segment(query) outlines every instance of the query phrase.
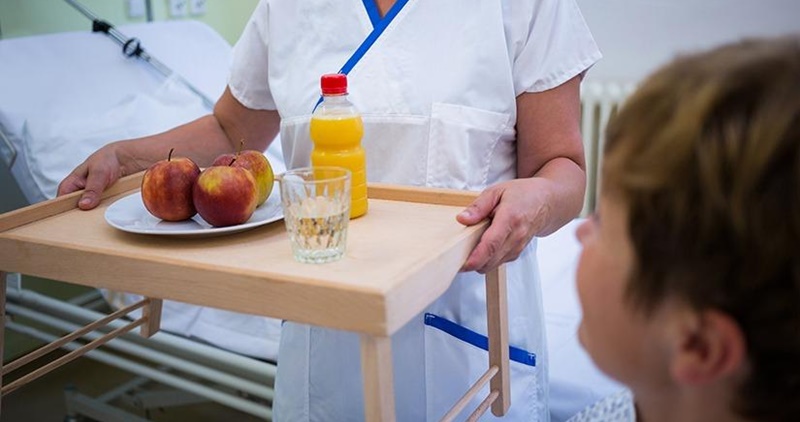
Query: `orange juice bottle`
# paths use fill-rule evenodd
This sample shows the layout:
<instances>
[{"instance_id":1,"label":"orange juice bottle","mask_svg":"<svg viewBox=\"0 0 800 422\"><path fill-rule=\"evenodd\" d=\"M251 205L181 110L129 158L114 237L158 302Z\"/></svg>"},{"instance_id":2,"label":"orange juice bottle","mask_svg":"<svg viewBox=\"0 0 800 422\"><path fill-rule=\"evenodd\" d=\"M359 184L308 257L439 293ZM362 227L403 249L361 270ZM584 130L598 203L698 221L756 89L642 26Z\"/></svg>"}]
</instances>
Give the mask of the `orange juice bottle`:
<instances>
[{"instance_id":1,"label":"orange juice bottle","mask_svg":"<svg viewBox=\"0 0 800 422\"><path fill-rule=\"evenodd\" d=\"M322 102L318 105L313 114L310 123L310 137L314 145L311 155L311 162L313 166L337 166L346 168L351 171L351 202L350 219L366 214L368 208L366 180L366 160L365 152L361 144L363 133L363 122L360 114L347 97L347 76L343 74L326 74L321 77Z\"/></svg>"}]
</instances>

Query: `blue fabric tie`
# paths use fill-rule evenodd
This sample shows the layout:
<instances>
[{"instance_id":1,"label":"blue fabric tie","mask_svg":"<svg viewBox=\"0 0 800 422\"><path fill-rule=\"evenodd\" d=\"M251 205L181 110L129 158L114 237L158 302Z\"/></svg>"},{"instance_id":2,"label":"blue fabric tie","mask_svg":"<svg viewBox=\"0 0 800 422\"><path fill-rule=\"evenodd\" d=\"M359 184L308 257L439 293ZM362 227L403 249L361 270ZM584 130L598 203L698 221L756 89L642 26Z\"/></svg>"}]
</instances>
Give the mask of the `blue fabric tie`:
<instances>
[{"instance_id":1,"label":"blue fabric tie","mask_svg":"<svg viewBox=\"0 0 800 422\"><path fill-rule=\"evenodd\" d=\"M372 32L364 39L359 47L355 51L338 72L347 75L363 57L393 20L408 2L408 0L397 0L396 2L383 18L380 18L378 9L375 0L363 0L364 4L373 27ZM314 107L314 111L323 99L321 95Z\"/></svg>"}]
</instances>

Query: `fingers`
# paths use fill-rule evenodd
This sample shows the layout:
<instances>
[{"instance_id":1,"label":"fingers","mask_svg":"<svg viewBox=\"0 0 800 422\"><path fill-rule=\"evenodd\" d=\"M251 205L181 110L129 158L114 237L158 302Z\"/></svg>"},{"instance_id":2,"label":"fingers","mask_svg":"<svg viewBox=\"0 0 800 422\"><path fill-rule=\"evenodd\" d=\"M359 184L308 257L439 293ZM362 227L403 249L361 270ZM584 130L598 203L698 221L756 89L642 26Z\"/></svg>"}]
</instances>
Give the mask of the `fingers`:
<instances>
[{"instance_id":1,"label":"fingers","mask_svg":"<svg viewBox=\"0 0 800 422\"><path fill-rule=\"evenodd\" d=\"M499 230L496 225L492 224L487 229L481 237L479 242L470 254L462 267L461 271L477 271L483 273L489 265L492 258L498 255L503 244L504 237L501 233L497 233Z\"/></svg>"},{"instance_id":2,"label":"fingers","mask_svg":"<svg viewBox=\"0 0 800 422\"><path fill-rule=\"evenodd\" d=\"M527 207L517 201L503 199L501 204L499 192L511 193L505 189L498 189L481 196L466 209L473 213L457 219L465 225L471 216L483 215L475 223L490 215L492 219L491 224L483 234L480 240L467 259L462 267L462 271L474 271L485 273L497 267L503 263L516 259L522 252L534 234L534 227L528 220L526 215ZM486 209L490 204L492 209Z\"/></svg>"},{"instance_id":3,"label":"fingers","mask_svg":"<svg viewBox=\"0 0 800 422\"><path fill-rule=\"evenodd\" d=\"M513 225L495 219L482 236L478 244L473 250L462 267L462 271L476 271L480 273L485 273L497 267L503 263L511 261L517 258L528 243L525 237L524 232L519 230Z\"/></svg>"},{"instance_id":4,"label":"fingers","mask_svg":"<svg viewBox=\"0 0 800 422\"><path fill-rule=\"evenodd\" d=\"M100 203L101 195L105 188L112 184L120 175L107 165L91 165L88 160L79 166L59 184L57 195L60 196L84 189L78 202L78 208L85 210L93 209Z\"/></svg>"},{"instance_id":5,"label":"fingers","mask_svg":"<svg viewBox=\"0 0 800 422\"><path fill-rule=\"evenodd\" d=\"M87 210L95 208L100 202L101 194L110 183L107 176L95 171L96 172L90 172L87 177L84 191L78 203L78 207L83 210Z\"/></svg>"},{"instance_id":6,"label":"fingers","mask_svg":"<svg viewBox=\"0 0 800 422\"><path fill-rule=\"evenodd\" d=\"M502 190L500 189L489 188L481 193L476 200L455 217L459 223L469 226L476 224L485 219L490 217L493 211L499 202L502 195Z\"/></svg>"},{"instance_id":7,"label":"fingers","mask_svg":"<svg viewBox=\"0 0 800 422\"><path fill-rule=\"evenodd\" d=\"M83 163L75 168L59 185L57 191L57 196L60 196L84 189L87 183L86 176L88 169L86 163ZM78 203L78 207L84 210L94 208L91 206L92 200L84 201L81 199Z\"/></svg>"},{"instance_id":8,"label":"fingers","mask_svg":"<svg viewBox=\"0 0 800 422\"><path fill-rule=\"evenodd\" d=\"M76 170L61 181L58 187L57 192L57 196L61 196L83 189L85 186L85 176L79 173L77 168Z\"/></svg>"}]
</instances>

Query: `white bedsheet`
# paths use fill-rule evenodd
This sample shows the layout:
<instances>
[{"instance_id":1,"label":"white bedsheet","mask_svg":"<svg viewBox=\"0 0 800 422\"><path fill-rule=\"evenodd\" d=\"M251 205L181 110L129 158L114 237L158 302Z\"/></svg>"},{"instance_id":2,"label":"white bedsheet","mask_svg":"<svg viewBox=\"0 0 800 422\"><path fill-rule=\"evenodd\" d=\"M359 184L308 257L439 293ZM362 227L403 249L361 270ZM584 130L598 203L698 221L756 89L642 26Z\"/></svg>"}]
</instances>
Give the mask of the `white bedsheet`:
<instances>
[{"instance_id":1,"label":"white bedsheet","mask_svg":"<svg viewBox=\"0 0 800 422\"><path fill-rule=\"evenodd\" d=\"M11 172L31 203L54 197L58 182L90 153L109 141L157 132L200 116L208 111L197 97L173 80L167 80L144 64L122 56L118 45L104 35L79 32L0 40L0 128L15 144L19 154ZM580 310L575 291L574 274L580 248L573 234L577 221L538 242L550 358L551 406L554 421L561 421L602 397L622 388L598 371L578 343L576 333ZM155 57L180 74L213 100L221 94L227 80L230 46L209 27L195 21L172 21L119 27L123 34L140 38L145 48ZM165 300L161 328L170 332L199 339L229 350L258 358L275 360L281 324L276 320ZM277 173L285 170L277 139L266 153ZM108 301L118 307L139 299L134 295L106 292Z\"/></svg>"},{"instance_id":2,"label":"white bedsheet","mask_svg":"<svg viewBox=\"0 0 800 422\"><path fill-rule=\"evenodd\" d=\"M164 89L165 78L141 60L123 57L120 46L106 35L85 31L33 36L0 40L0 129L17 148L18 157L11 170L31 204L50 198L56 193L52 176L38 173L44 167L37 156L25 156L26 134L47 132L61 127L60 135L75 138L69 146L78 147L63 159L75 164L79 163L102 142L113 140L108 138L85 146L79 136L88 135L101 136L91 132L104 124L100 119L117 118L113 123L119 125L124 117L118 113L133 111L125 105ZM122 26L118 29L127 36L139 38L148 52L191 83L214 101L223 92L227 79L231 47L210 27L196 21L176 21ZM197 109L185 111L181 116L165 116L161 122L152 122L152 126L132 124L117 128L122 136L161 129L169 120L182 122L196 114ZM34 140L39 145L28 145L33 151L54 146L50 139ZM65 131L76 127L84 128L74 135ZM181 112L181 107L175 107L175 112ZM106 119L105 125L113 124ZM138 113L147 114L144 109Z\"/></svg>"},{"instance_id":3,"label":"white bedsheet","mask_svg":"<svg viewBox=\"0 0 800 422\"><path fill-rule=\"evenodd\" d=\"M575 232L583 219L576 219L549 236L539 239L537 249L541 275L550 367L550 405L553 422L562 421L573 415L588 405L623 388L620 384L604 375L593 363L578 341L577 330L582 315L576 289L575 277L580 248Z\"/></svg>"}]
</instances>

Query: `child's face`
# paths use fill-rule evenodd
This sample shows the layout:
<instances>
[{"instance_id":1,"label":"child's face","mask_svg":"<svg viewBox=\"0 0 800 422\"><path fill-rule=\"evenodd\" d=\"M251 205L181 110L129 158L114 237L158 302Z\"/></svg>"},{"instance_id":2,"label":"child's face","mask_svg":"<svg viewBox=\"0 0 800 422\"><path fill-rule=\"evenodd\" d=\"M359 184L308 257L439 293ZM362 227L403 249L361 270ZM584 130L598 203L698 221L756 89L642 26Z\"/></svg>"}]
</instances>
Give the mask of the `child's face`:
<instances>
[{"instance_id":1,"label":"child's face","mask_svg":"<svg viewBox=\"0 0 800 422\"><path fill-rule=\"evenodd\" d=\"M627 211L622 203L603 196L600 201L598 213L580 226L577 235L583 247L577 271L577 286L583 312L583 316L579 329L579 337L582 344L599 368L612 377L634 388L639 381L657 382L667 375L662 364L666 354L659 339L660 311L646 318L625 299L625 290L634 265L634 252L627 228Z\"/></svg>"}]
</instances>

